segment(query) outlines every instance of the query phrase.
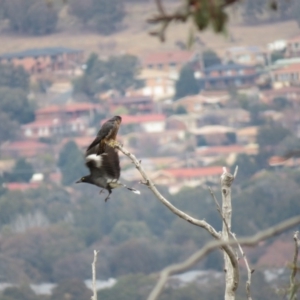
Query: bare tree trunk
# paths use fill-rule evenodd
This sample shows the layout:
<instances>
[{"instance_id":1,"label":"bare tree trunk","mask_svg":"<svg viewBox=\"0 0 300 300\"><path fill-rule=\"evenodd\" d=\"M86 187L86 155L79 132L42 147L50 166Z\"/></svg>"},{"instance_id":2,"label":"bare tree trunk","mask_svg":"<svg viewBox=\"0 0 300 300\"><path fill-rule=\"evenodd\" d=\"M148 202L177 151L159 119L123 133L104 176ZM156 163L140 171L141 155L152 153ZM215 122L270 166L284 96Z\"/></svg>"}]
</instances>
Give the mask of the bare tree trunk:
<instances>
[{"instance_id":1,"label":"bare tree trunk","mask_svg":"<svg viewBox=\"0 0 300 300\"><path fill-rule=\"evenodd\" d=\"M222 238L224 241L228 241L230 237L231 227L232 212L231 197L231 185L235 177L231 174L226 171L226 168L224 168L224 172L221 178L222 200L222 213L223 217ZM234 283L234 269L232 265L231 261L226 252L222 252L224 253L224 260L225 282L225 300L235 300L235 289L233 289Z\"/></svg>"}]
</instances>

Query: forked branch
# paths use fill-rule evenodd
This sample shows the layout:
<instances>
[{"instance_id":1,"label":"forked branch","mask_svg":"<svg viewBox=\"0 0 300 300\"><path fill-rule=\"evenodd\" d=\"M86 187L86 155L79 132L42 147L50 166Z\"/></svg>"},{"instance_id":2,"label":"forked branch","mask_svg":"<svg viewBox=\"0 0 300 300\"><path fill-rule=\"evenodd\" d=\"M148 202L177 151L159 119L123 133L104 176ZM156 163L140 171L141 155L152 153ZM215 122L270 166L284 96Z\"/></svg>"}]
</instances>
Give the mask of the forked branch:
<instances>
[{"instance_id":1,"label":"forked branch","mask_svg":"<svg viewBox=\"0 0 300 300\"><path fill-rule=\"evenodd\" d=\"M200 261L204 257L217 248L222 247L225 245L235 245L239 244L242 246L256 246L260 242L267 239L277 235L299 224L300 224L300 215L289 219L267 229L259 232L252 236L238 239L231 239L227 241L222 240L212 241L208 243L200 250L195 253L182 263L172 265L167 267L161 271L159 280L149 296L147 300L157 300L163 289L167 281L169 276L186 271Z\"/></svg>"}]
</instances>

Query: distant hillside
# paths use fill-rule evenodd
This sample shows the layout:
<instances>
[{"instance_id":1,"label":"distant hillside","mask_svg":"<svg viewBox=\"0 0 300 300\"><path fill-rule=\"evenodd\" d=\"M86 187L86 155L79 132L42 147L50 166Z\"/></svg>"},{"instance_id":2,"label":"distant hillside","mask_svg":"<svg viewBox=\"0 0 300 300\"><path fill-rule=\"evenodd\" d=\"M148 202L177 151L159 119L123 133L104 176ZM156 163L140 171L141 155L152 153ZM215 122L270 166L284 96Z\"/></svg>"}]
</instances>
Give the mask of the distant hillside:
<instances>
[{"instance_id":1,"label":"distant hillside","mask_svg":"<svg viewBox=\"0 0 300 300\"><path fill-rule=\"evenodd\" d=\"M123 24L123 29L119 32L110 36L102 36L98 34L84 30L75 17L68 16L67 7L63 8L60 14L59 30L54 34L43 36L22 36L10 33L4 28L0 34L1 42L0 54L1 53L38 47L65 46L84 49L87 55L91 52L96 52L103 55L116 54L127 52L135 54L139 54L146 51L176 48L176 41L186 42L190 24L176 24L171 26L167 33L167 41L164 43L159 42L157 38L151 37L148 33L151 28L146 22L147 18L155 13L155 6L153 2L145 3L135 3L127 4L127 14ZM229 30L230 36L232 41L230 42L228 37L216 35L210 31L200 34L201 38L208 48L212 48L221 54L225 48L237 45L253 45L264 46L268 43L278 39L289 38L299 34L299 29L295 21L291 21L255 26L242 26L232 21ZM235 14L232 19L237 21L237 17Z\"/></svg>"}]
</instances>

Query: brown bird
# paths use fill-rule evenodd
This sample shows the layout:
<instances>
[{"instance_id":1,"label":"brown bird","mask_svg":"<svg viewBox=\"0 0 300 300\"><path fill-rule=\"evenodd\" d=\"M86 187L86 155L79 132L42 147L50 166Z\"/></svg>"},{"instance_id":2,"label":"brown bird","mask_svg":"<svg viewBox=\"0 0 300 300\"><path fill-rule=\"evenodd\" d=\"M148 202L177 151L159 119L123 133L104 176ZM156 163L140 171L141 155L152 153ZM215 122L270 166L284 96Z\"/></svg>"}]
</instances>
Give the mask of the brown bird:
<instances>
[{"instance_id":1,"label":"brown bird","mask_svg":"<svg viewBox=\"0 0 300 300\"><path fill-rule=\"evenodd\" d=\"M87 151L91 150L93 148L97 145L99 144L97 152L97 155L104 153L106 144L113 147L117 144L116 139L116 138L122 119L120 116L114 116L114 117L105 122L100 129L95 139L88 148Z\"/></svg>"}]
</instances>

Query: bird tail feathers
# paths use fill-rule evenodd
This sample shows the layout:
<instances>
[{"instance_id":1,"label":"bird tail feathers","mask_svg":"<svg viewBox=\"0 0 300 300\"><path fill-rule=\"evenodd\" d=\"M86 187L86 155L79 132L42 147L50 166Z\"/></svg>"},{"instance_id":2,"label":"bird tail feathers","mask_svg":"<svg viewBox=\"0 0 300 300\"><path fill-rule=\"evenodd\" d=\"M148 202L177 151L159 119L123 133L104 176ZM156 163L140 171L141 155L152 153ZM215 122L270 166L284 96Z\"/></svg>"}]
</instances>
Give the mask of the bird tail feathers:
<instances>
[{"instance_id":1,"label":"bird tail feathers","mask_svg":"<svg viewBox=\"0 0 300 300\"><path fill-rule=\"evenodd\" d=\"M127 189L136 194L141 194L140 191L132 188L130 188L126 186L125 186Z\"/></svg>"}]
</instances>

